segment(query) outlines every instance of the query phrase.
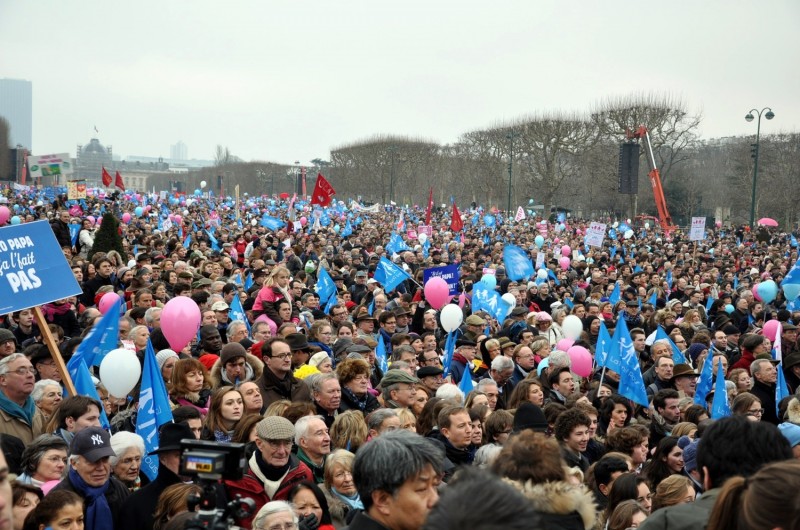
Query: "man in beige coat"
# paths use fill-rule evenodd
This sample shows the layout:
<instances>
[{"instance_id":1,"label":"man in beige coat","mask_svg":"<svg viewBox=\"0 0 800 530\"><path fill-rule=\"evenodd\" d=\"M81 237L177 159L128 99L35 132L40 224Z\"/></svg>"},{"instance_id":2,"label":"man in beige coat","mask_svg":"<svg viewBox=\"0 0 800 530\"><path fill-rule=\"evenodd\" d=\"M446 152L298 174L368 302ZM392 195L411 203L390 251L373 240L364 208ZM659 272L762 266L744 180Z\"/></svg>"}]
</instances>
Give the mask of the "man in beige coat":
<instances>
[{"instance_id":1,"label":"man in beige coat","mask_svg":"<svg viewBox=\"0 0 800 530\"><path fill-rule=\"evenodd\" d=\"M25 355L21 353L14 353L0 360L0 433L18 438L26 445L30 443L44 431L44 419L41 412L37 409L31 396L35 381L35 369Z\"/></svg>"}]
</instances>

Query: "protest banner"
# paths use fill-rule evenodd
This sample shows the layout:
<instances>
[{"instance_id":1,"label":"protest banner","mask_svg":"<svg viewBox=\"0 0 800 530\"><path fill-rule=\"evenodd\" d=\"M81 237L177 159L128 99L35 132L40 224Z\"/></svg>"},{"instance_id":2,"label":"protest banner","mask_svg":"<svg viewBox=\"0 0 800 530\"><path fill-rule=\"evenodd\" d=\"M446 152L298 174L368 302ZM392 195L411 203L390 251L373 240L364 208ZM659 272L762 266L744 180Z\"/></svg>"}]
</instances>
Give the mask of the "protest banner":
<instances>
[{"instance_id":1,"label":"protest banner","mask_svg":"<svg viewBox=\"0 0 800 530\"><path fill-rule=\"evenodd\" d=\"M39 306L47 303L82 294L82 290L75 278L48 222L42 221L0 228L0 315L32 308L45 342L49 349L68 391L74 396L74 387L65 366L58 347L49 330L48 324Z\"/></svg>"},{"instance_id":2,"label":"protest banner","mask_svg":"<svg viewBox=\"0 0 800 530\"><path fill-rule=\"evenodd\" d=\"M419 225L417 231L418 234L425 234L429 237L433 236L433 232L432 225Z\"/></svg>"},{"instance_id":3,"label":"protest banner","mask_svg":"<svg viewBox=\"0 0 800 530\"><path fill-rule=\"evenodd\" d=\"M692 217L689 238L692 241L700 241L705 239L705 224L706 220L705 217Z\"/></svg>"},{"instance_id":4,"label":"protest banner","mask_svg":"<svg viewBox=\"0 0 800 530\"><path fill-rule=\"evenodd\" d=\"M73 173L73 169L69 153L54 154L37 156L28 156L28 161L29 175L33 178L38 178L50 176L63 176L70 177Z\"/></svg>"},{"instance_id":5,"label":"protest banner","mask_svg":"<svg viewBox=\"0 0 800 530\"><path fill-rule=\"evenodd\" d=\"M441 267L431 268L424 270L423 281L423 285L427 284L429 279L435 277L440 277L447 282L450 296L459 294L458 286L460 278L459 268L458 265L450 265Z\"/></svg>"},{"instance_id":6,"label":"protest banner","mask_svg":"<svg viewBox=\"0 0 800 530\"><path fill-rule=\"evenodd\" d=\"M602 247L607 225L603 223L592 222L586 232L585 243L590 246L598 247Z\"/></svg>"},{"instance_id":7,"label":"protest banner","mask_svg":"<svg viewBox=\"0 0 800 530\"><path fill-rule=\"evenodd\" d=\"M86 199L87 194L86 191L86 185L85 181L81 180L82 181L69 181L67 184L67 188L68 200L77 200Z\"/></svg>"}]
</instances>

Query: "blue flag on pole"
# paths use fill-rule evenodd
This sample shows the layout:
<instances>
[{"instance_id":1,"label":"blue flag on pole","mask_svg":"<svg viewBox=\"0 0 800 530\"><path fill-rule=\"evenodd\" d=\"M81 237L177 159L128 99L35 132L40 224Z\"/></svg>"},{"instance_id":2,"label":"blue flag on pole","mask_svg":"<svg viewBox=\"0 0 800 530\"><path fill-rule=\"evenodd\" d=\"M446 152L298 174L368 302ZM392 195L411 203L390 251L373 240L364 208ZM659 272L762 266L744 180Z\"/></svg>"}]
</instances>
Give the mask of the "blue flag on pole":
<instances>
[{"instance_id":1,"label":"blue flag on pole","mask_svg":"<svg viewBox=\"0 0 800 530\"><path fill-rule=\"evenodd\" d=\"M792 248L797 248L798 246L798 242L794 234L791 234L790 240L790 244Z\"/></svg>"},{"instance_id":2,"label":"blue flag on pole","mask_svg":"<svg viewBox=\"0 0 800 530\"><path fill-rule=\"evenodd\" d=\"M334 281L328 272L324 267L320 267L319 270L317 282L315 286L315 289L321 301L327 301L331 296L331 294L335 294L337 290Z\"/></svg>"},{"instance_id":3,"label":"blue flag on pole","mask_svg":"<svg viewBox=\"0 0 800 530\"><path fill-rule=\"evenodd\" d=\"M117 348L119 337L119 326L121 303L120 298L90 330L86 337L81 342L67 364L68 371L75 369L80 362L84 362L87 366L99 366L106 354Z\"/></svg>"},{"instance_id":4,"label":"blue flag on pole","mask_svg":"<svg viewBox=\"0 0 800 530\"><path fill-rule=\"evenodd\" d=\"M83 360L81 359L71 367L68 371L73 382L77 395L82 395L94 398L99 402L102 402L99 397L98 393L87 366ZM109 429L109 421L104 408L100 409L100 423L103 428Z\"/></svg>"},{"instance_id":5,"label":"blue flag on pole","mask_svg":"<svg viewBox=\"0 0 800 530\"><path fill-rule=\"evenodd\" d=\"M136 422L135 432L143 438L145 443L145 455L159 448L158 428L162 425L173 421L169 397L161 373L152 344L148 338L145 351ZM159 464L157 455L151 456L144 456L141 468L152 482L157 476Z\"/></svg>"},{"instance_id":6,"label":"blue flag on pole","mask_svg":"<svg viewBox=\"0 0 800 530\"><path fill-rule=\"evenodd\" d=\"M711 418L714 420L730 416L732 412L728 401L727 390L725 381L725 377L721 377L719 373L716 380L714 395L711 408Z\"/></svg>"},{"instance_id":7,"label":"blue flag on pole","mask_svg":"<svg viewBox=\"0 0 800 530\"><path fill-rule=\"evenodd\" d=\"M800 260L797 260L789 272L780 283L781 288L785 296L788 301L794 301L800 294Z\"/></svg>"},{"instance_id":8,"label":"blue flag on pole","mask_svg":"<svg viewBox=\"0 0 800 530\"><path fill-rule=\"evenodd\" d=\"M238 294L234 294L233 298L230 305L230 309L229 316L231 320L240 320L244 322L246 326L249 335L251 328L251 326L242 305L241 300Z\"/></svg>"},{"instance_id":9,"label":"blue flag on pole","mask_svg":"<svg viewBox=\"0 0 800 530\"><path fill-rule=\"evenodd\" d=\"M621 295L620 291L620 287L619 283L615 283L614 289L613 290L609 297L609 301L612 305L616 305L620 300Z\"/></svg>"},{"instance_id":10,"label":"blue flag on pole","mask_svg":"<svg viewBox=\"0 0 800 530\"><path fill-rule=\"evenodd\" d=\"M665 279L667 283L669 288L671 289L673 284L673 274L671 269L669 269L666 274Z\"/></svg>"},{"instance_id":11,"label":"blue flag on pole","mask_svg":"<svg viewBox=\"0 0 800 530\"><path fill-rule=\"evenodd\" d=\"M685 356L677 346L672 340L663 328L659 325L656 330L656 334L655 341L662 340L667 340L672 348L673 356L672 356L674 364L685 364L687 361Z\"/></svg>"},{"instance_id":12,"label":"blue flag on pole","mask_svg":"<svg viewBox=\"0 0 800 530\"><path fill-rule=\"evenodd\" d=\"M283 221L275 217L269 216L264 214L260 222L260 225L269 229L273 231L277 231L281 229L285 224Z\"/></svg>"},{"instance_id":13,"label":"blue flag on pole","mask_svg":"<svg viewBox=\"0 0 800 530\"><path fill-rule=\"evenodd\" d=\"M192 237L190 233L186 238L183 243L183 247L187 249L190 248L192 241Z\"/></svg>"},{"instance_id":14,"label":"blue flag on pole","mask_svg":"<svg viewBox=\"0 0 800 530\"><path fill-rule=\"evenodd\" d=\"M385 250L390 253L397 253L410 250L410 249L399 234L394 231L391 236L388 244L386 245Z\"/></svg>"},{"instance_id":15,"label":"blue flag on pole","mask_svg":"<svg viewBox=\"0 0 800 530\"><path fill-rule=\"evenodd\" d=\"M649 299L648 298L648 303L654 307L654 309L657 305L657 290L654 289Z\"/></svg>"},{"instance_id":16,"label":"blue flag on pole","mask_svg":"<svg viewBox=\"0 0 800 530\"><path fill-rule=\"evenodd\" d=\"M384 288L385 292L389 293L404 281L412 277L407 272L384 257L381 257L374 274L374 279L380 283Z\"/></svg>"},{"instance_id":17,"label":"blue flag on pole","mask_svg":"<svg viewBox=\"0 0 800 530\"><path fill-rule=\"evenodd\" d=\"M465 398L474 388L474 384L469 364L467 364L463 373L461 380L458 385L459 390L464 394Z\"/></svg>"},{"instance_id":18,"label":"blue flag on pole","mask_svg":"<svg viewBox=\"0 0 800 530\"><path fill-rule=\"evenodd\" d=\"M348 236L352 235L353 231L350 219L348 219L344 228L342 229L341 234L342 237L348 237Z\"/></svg>"},{"instance_id":19,"label":"blue flag on pole","mask_svg":"<svg viewBox=\"0 0 800 530\"><path fill-rule=\"evenodd\" d=\"M449 373L449 369L451 364L454 353L456 341L460 330L456 329L456 331L452 332L448 332L446 339L444 350L444 354L443 367L445 374Z\"/></svg>"},{"instance_id":20,"label":"blue flag on pole","mask_svg":"<svg viewBox=\"0 0 800 530\"><path fill-rule=\"evenodd\" d=\"M509 244L504 247L503 254L503 260L505 267L507 277L513 281L517 281L530 278L534 273L534 267L527 253L522 249L515 245Z\"/></svg>"},{"instance_id":21,"label":"blue flag on pole","mask_svg":"<svg viewBox=\"0 0 800 530\"><path fill-rule=\"evenodd\" d=\"M389 370L385 344L382 335L379 334L377 342L378 342L376 349L376 358L379 364L379 366L384 373Z\"/></svg>"},{"instance_id":22,"label":"blue flag on pole","mask_svg":"<svg viewBox=\"0 0 800 530\"><path fill-rule=\"evenodd\" d=\"M78 239L79 233L81 229L82 224L73 223L69 223L69 228L72 246L76 246Z\"/></svg>"},{"instance_id":23,"label":"blue flag on pole","mask_svg":"<svg viewBox=\"0 0 800 530\"><path fill-rule=\"evenodd\" d=\"M612 340L603 319L600 319L600 326L595 353L595 360L598 367L607 367L608 357L611 350ZM617 371L612 366L612 370Z\"/></svg>"},{"instance_id":24,"label":"blue flag on pole","mask_svg":"<svg viewBox=\"0 0 800 530\"><path fill-rule=\"evenodd\" d=\"M249 290L252 286L254 282L252 275L253 274L248 274L245 278L245 290Z\"/></svg>"},{"instance_id":25,"label":"blue flag on pole","mask_svg":"<svg viewBox=\"0 0 800 530\"><path fill-rule=\"evenodd\" d=\"M608 368L620 373L619 394L643 406L648 406L649 404L638 358L626 324L624 318L620 318L617 323L608 362ZM619 370L615 369L612 365L616 359L619 364Z\"/></svg>"},{"instance_id":26,"label":"blue flag on pole","mask_svg":"<svg viewBox=\"0 0 800 530\"><path fill-rule=\"evenodd\" d=\"M206 233L211 243L212 250L220 250L220 248L217 240L214 236L212 232L206 229Z\"/></svg>"},{"instance_id":27,"label":"blue flag on pole","mask_svg":"<svg viewBox=\"0 0 800 530\"><path fill-rule=\"evenodd\" d=\"M713 360L712 355L709 351L705 359L700 377L697 383L694 399L695 404L705 407L706 403L705 398L712 388L713 382Z\"/></svg>"}]
</instances>

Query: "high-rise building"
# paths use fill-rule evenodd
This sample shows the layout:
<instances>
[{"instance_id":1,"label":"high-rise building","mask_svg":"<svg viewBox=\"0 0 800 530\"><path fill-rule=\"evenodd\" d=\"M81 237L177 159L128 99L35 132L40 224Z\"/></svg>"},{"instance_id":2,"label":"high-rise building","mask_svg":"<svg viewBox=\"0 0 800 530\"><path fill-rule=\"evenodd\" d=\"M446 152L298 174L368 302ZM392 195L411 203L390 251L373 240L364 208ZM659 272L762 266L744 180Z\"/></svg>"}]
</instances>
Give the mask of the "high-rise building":
<instances>
[{"instance_id":1,"label":"high-rise building","mask_svg":"<svg viewBox=\"0 0 800 530\"><path fill-rule=\"evenodd\" d=\"M188 149L185 143L179 141L170 147L170 158L173 160L182 161L187 160L188 156Z\"/></svg>"},{"instance_id":2,"label":"high-rise building","mask_svg":"<svg viewBox=\"0 0 800 530\"><path fill-rule=\"evenodd\" d=\"M10 147L21 146L32 149L32 83L26 80L8 79L0 79L0 115L8 121L10 128Z\"/></svg>"}]
</instances>

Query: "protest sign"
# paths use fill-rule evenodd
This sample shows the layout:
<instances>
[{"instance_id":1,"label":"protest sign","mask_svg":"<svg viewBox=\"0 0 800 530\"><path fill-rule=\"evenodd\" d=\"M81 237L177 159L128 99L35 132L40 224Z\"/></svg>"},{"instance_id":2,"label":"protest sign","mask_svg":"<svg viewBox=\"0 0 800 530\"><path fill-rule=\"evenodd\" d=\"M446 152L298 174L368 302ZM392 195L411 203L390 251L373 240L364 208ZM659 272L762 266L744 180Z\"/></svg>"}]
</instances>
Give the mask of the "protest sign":
<instances>
[{"instance_id":1,"label":"protest sign","mask_svg":"<svg viewBox=\"0 0 800 530\"><path fill-rule=\"evenodd\" d=\"M450 296L459 294L458 286L460 277L458 265L453 265L449 266L431 268L424 270L424 279L423 284L427 284L428 280L433 277L440 277L448 283L449 291Z\"/></svg>"},{"instance_id":2,"label":"protest sign","mask_svg":"<svg viewBox=\"0 0 800 530\"><path fill-rule=\"evenodd\" d=\"M417 233L420 234L424 233L425 234L430 238L433 234L432 226L430 225L419 225L418 228Z\"/></svg>"},{"instance_id":3,"label":"protest sign","mask_svg":"<svg viewBox=\"0 0 800 530\"><path fill-rule=\"evenodd\" d=\"M72 176L73 169L69 153L60 153L54 154L38 156L28 156L28 161L29 175L33 178L40 178L44 176Z\"/></svg>"},{"instance_id":4,"label":"protest sign","mask_svg":"<svg viewBox=\"0 0 800 530\"><path fill-rule=\"evenodd\" d=\"M6 314L81 294L82 290L78 284L49 224L45 221L0 227L0 314Z\"/></svg>"},{"instance_id":5,"label":"protest sign","mask_svg":"<svg viewBox=\"0 0 800 530\"><path fill-rule=\"evenodd\" d=\"M488 267L484 267L482 270L483 275L490 275L495 276L496 274L496 270L492 268Z\"/></svg>"},{"instance_id":6,"label":"protest sign","mask_svg":"<svg viewBox=\"0 0 800 530\"><path fill-rule=\"evenodd\" d=\"M590 246L598 247L602 247L607 225L603 223L592 222L586 232L585 243Z\"/></svg>"},{"instance_id":7,"label":"protest sign","mask_svg":"<svg viewBox=\"0 0 800 530\"><path fill-rule=\"evenodd\" d=\"M86 199L86 185L85 181L71 181L67 183L67 188L68 200L77 200Z\"/></svg>"},{"instance_id":8,"label":"protest sign","mask_svg":"<svg viewBox=\"0 0 800 530\"><path fill-rule=\"evenodd\" d=\"M692 241L699 241L705 239L705 224L706 220L705 217L692 217L689 238Z\"/></svg>"}]
</instances>

